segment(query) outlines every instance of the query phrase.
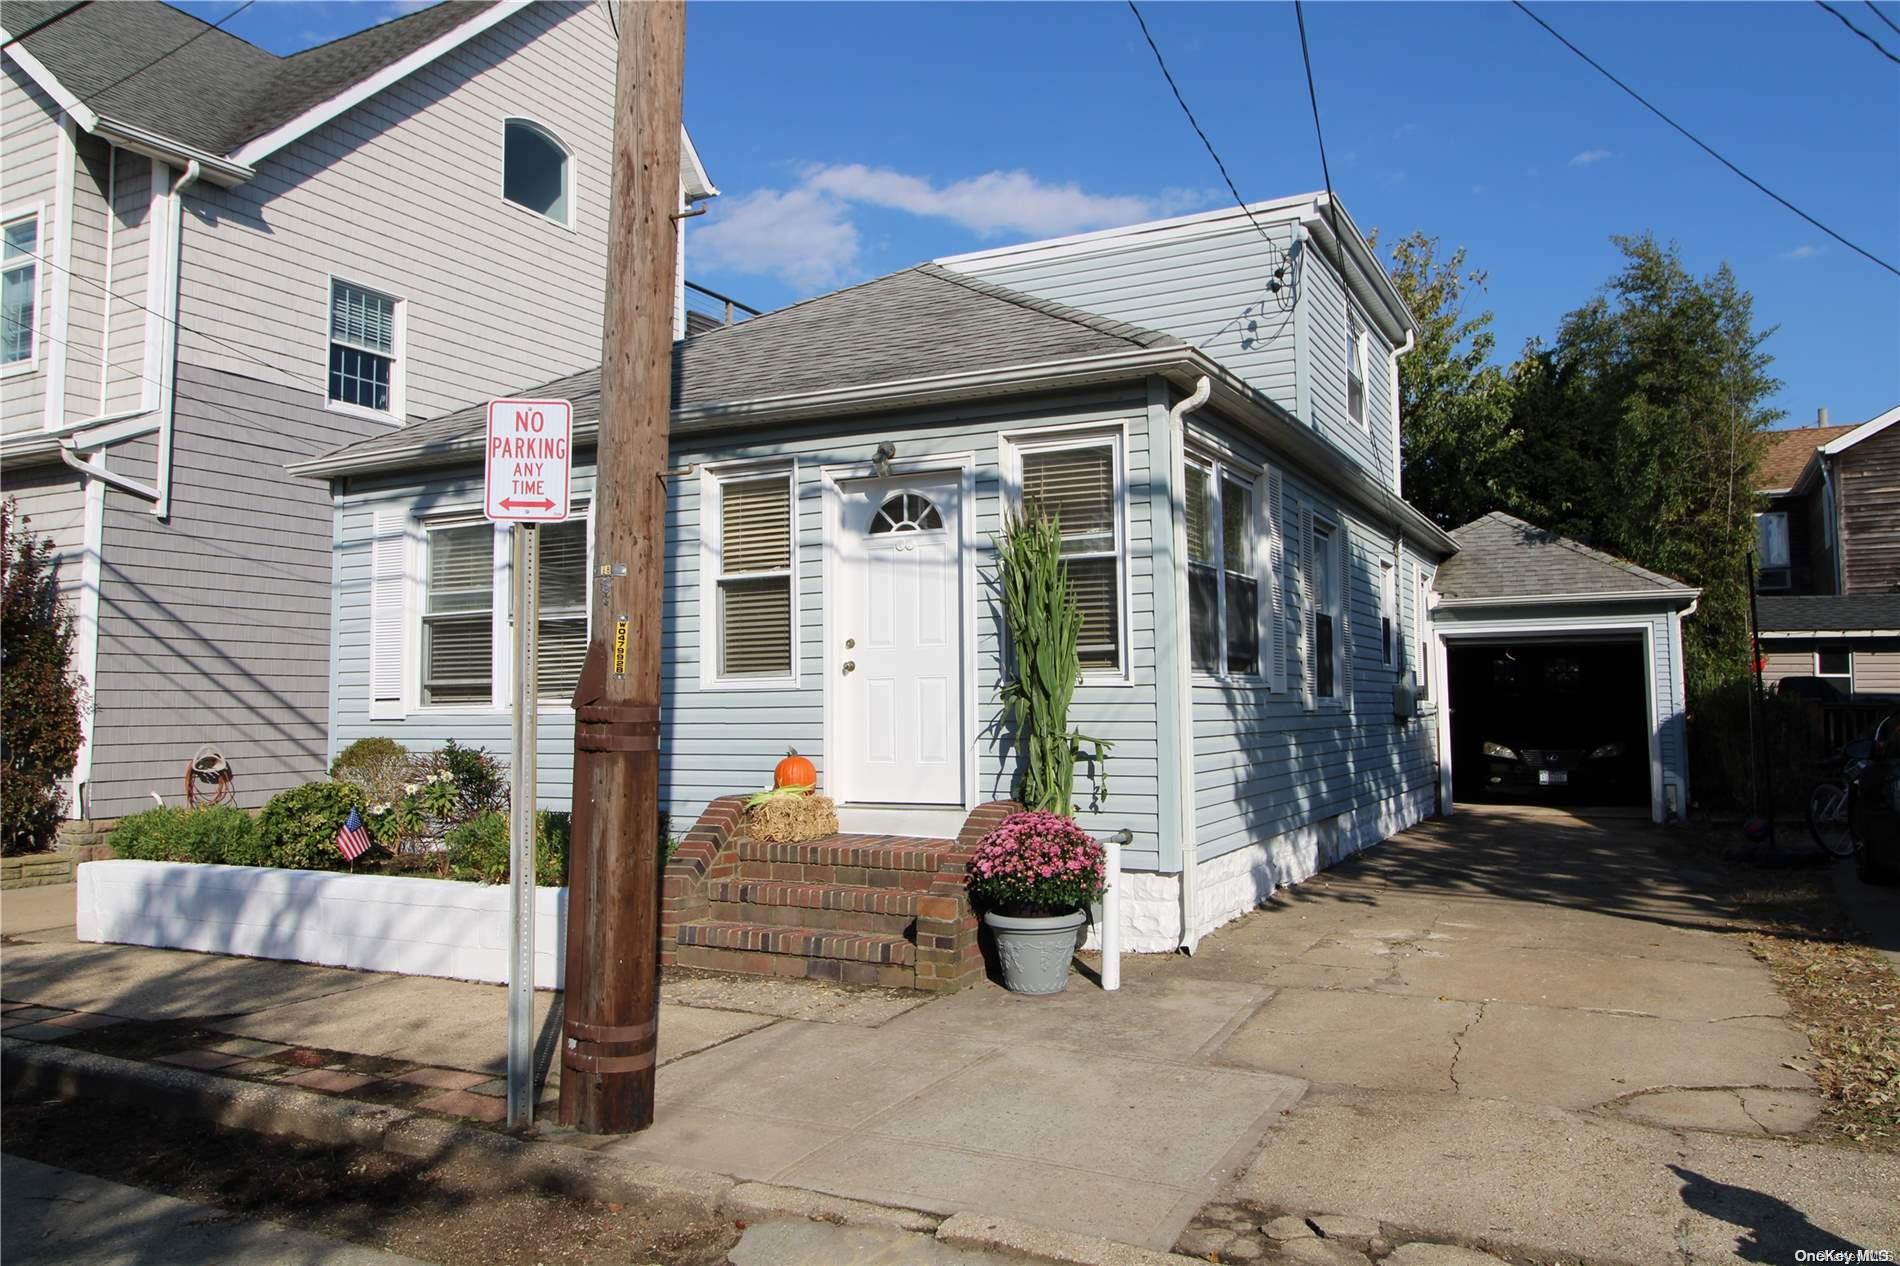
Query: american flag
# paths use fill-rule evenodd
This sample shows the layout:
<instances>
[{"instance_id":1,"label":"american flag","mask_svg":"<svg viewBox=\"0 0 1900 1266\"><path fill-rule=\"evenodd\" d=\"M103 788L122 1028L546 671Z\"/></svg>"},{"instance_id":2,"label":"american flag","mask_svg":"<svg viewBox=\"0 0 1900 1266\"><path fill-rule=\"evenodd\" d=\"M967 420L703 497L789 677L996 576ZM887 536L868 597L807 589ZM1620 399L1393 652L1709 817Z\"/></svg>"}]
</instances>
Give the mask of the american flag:
<instances>
[{"instance_id":1,"label":"american flag","mask_svg":"<svg viewBox=\"0 0 1900 1266\"><path fill-rule=\"evenodd\" d=\"M346 858L352 862L372 845L372 840L356 809L352 808L347 821L339 830L335 838L336 845Z\"/></svg>"}]
</instances>

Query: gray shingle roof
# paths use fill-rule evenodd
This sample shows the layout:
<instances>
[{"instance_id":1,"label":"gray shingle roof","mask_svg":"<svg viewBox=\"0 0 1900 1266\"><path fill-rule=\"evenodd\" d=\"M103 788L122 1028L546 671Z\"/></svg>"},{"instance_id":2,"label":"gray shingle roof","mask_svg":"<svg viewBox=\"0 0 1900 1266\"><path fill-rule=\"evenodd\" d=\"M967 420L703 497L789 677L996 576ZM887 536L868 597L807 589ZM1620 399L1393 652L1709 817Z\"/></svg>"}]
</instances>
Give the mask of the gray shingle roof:
<instances>
[{"instance_id":1,"label":"gray shingle roof","mask_svg":"<svg viewBox=\"0 0 1900 1266\"><path fill-rule=\"evenodd\" d=\"M844 389L959 372L1018 367L1141 348L1179 345L1175 337L1090 314L927 263L692 337L673 346L673 409L736 404L820 390ZM424 445L418 465L482 436L486 425L486 401L345 447L324 458L370 459ZM524 398L566 398L574 404L576 425L597 421L600 384L598 367L513 393Z\"/></svg>"},{"instance_id":2,"label":"gray shingle roof","mask_svg":"<svg viewBox=\"0 0 1900 1266\"><path fill-rule=\"evenodd\" d=\"M1461 551L1441 565L1433 586L1446 599L1473 600L1639 592L1653 588L1660 597L1693 595L1691 587L1501 512L1490 513L1451 532Z\"/></svg>"},{"instance_id":3,"label":"gray shingle roof","mask_svg":"<svg viewBox=\"0 0 1900 1266\"><path fill-rule=\"evenodd\" d=\"M1764 633L1793 630L1826 630L1843 631L1900 630L1900 594L1861 593L1842 595L1807 595L1763 596L1757 599L1760 628Z\"/></svg>"},{"instance_id":4,"label":"gray shingle roof","mask_svg":"<svg viewBox=\"0 0 1900 1266\"><path fill-rule=\"evenodd\" d=\"M358 83L490 8L494 0L449 0L288 57L280 57L156 0L97 0L20 41L66 88L97 113L199 150L222 156ZM18 32L73 6L70 0L7 0L4 19L7 29Z\"/></svg>"}]
</instances>

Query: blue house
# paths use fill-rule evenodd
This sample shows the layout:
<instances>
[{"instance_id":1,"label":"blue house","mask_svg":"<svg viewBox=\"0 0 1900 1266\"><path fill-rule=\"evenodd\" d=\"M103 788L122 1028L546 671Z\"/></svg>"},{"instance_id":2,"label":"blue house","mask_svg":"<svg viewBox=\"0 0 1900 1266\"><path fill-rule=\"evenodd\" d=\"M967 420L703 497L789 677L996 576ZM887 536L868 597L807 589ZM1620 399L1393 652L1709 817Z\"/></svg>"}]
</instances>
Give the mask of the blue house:
<instances>
[{"instance_id":1,"label":"blue house","mask_svg":"<svg viewBox=\"0 0 1900 1266\"><path fill-rule=\"evenodd\" d=\"M943 259L686 339L676 346L665 604L636 633L663 641L662 801L680 828L721 797L762 788L789 745L814 760L846 831L954 840L981 805L1009 797L1015 766L998 692L1004 653L992 583L995 533L1023 506L1058 509L1084 625L1073 725L1114 745L1105 765L1078 770L1079 821L1102 836L1125 829L1124 943L1137 950L1187 946L1273 892L1438 811L1448 744L1437 697L1431 582L1458 543L1401 498L1396 360L1412 346L1416 323L1343 206L1313 195ZM509 551L480 513L483 409L469 408L363 441L293 469L331 484L335 505L332 750L371 734L426 748L448 739L507 747ZM541 800L564 806L571 776L571 695L586 638L587 512L544 532ZM588 501L599 376L591 371L524 388L575 403L577 507Z\"/></svg>"}]
</instances>

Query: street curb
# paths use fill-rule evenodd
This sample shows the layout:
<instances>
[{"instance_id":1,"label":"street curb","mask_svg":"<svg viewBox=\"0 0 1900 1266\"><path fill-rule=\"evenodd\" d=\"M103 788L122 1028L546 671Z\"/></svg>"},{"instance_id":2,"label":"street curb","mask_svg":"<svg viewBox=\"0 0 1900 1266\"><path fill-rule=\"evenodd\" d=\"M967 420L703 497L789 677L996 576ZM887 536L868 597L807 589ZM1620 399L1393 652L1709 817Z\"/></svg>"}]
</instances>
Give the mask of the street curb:
<instances>
[{"instance_id":1,"label":"street curb","mask_svg":"<svg viewBox=\"0 0 1900 1266\"><path fill-rule=\"evenodd\" d=\"M565 1144L519 1138L407 1110L360 1103L294 1087L243 1082L185 1068L145 1063L14 1038L0 1038L0 1094L8 1101L36 1097L89 1100L159 1110L173 1117L207 1120L230 1127L327 1143L371 1147L411 1159L454 1159L493 1166L525 1184L575 1198L627 1203L656 1198L688 1203L704 1212L748 1220L790 1218L927 1233L950 1246L1006 1251L1065 1266L1197 1266L1198 1260L1076 1233L1050 1230L1008 1218L959 1213L945 1219L913 1209L883 1205L613 1155Z\"/></svg>"}]
</instances>

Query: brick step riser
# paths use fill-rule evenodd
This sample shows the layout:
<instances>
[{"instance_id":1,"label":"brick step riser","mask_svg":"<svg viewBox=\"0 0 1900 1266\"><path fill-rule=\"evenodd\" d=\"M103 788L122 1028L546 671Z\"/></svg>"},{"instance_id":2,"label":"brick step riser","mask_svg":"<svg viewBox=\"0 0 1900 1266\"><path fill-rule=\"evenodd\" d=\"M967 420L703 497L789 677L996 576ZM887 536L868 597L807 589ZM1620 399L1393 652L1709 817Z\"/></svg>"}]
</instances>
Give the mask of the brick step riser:
<instances>
[{"instance_id":1,"label":"brick step riser","mask_svg":"<svg viewBox=\"0 0 1900 1266\"><path fill-rule=\"evenodd\" d=\"M720 920L701 920L683 925L678 932L679 945L693 944L709 948L725 948L808 957L897 964L914 964L916 944L908 939L887 934L820 929L805 925L749 925Z\"/></svg>"},{"instance_id":2,"label":"brick step riser","mask_svg":"<svg viewBox=\"0 0 1900 1266\"><path fill-rule=\"evenodd\" d=\"M674 960L680 966L748 975L823 980L843 984L901 989L916 988L915 974L911 966L871 964L831 959L809 959L797 956L681 944L675 953Z\"/></svg>"},{"instance_id":3,"label":"brick step riser","mask_svg":"<svg viewBox=\"0 0 1900 1266\"><path fill-rule=\"evenodd\" d=\"M741 860L730 878L745 880L881 888L916 893L928 892L936 878L933 870L912 870L817 863L771 862L756 860Z\"/></svg>"},{"instance_id":4,"label":"brick step riser","mask_svg":"<svg viewBox=\"0 0 1900 1266\"><path fill-rule=\"evenodd\" d=\"M715 899L710 902L709 918L715 921L738 922L855 932L883 936L897 936L914 939L915 915L820 909L747 901L726 901Z\"/></svg>"},{"instance_id":5,"label":"brick step riser","mask_svg":"<svg viewBox=\"0 0 1900 1266\"><path fill-rule=\"evenodd\" d=\"M838 840L791 844L742 839L736 842L737 855L741 862L759 862L868 868L894 871L935 873L950 846L940 849L889 843L859 843Z\"/></svg>"}]
</instances>

